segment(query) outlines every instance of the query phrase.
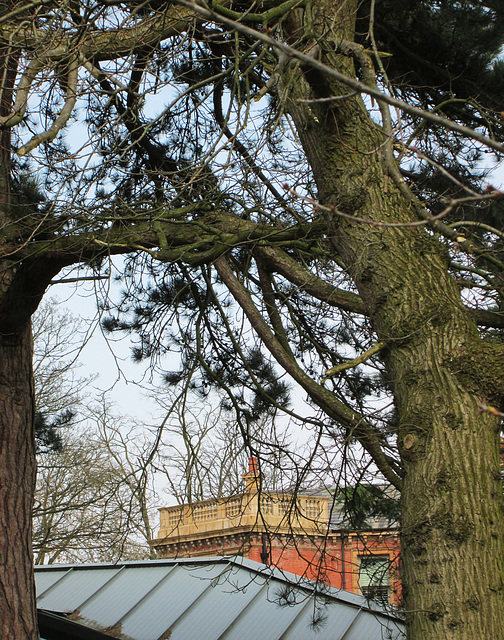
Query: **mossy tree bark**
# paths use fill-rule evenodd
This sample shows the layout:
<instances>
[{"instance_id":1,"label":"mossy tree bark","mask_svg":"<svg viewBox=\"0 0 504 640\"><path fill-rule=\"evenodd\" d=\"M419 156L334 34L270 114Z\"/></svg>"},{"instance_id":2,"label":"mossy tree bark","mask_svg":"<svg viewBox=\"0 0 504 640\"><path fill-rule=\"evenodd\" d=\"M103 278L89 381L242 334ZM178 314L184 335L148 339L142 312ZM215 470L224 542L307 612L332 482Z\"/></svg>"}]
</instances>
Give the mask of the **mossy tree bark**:
<instances>
[{"instance_id":1,"label":"mossy tree bark","mask_svg":"<svg viewBox=\"0 0 504 640\"><path fill-rule=\"evenodd\" d=\"M501 348L484 345L462 303L458 288L448 271L447 260L440 245L424 228L380 226L372 223L409 223L417 219L409 202L389 174L381 150L386 140L382 130L372 121L360 97L350 97L329 103L315 99L347 94L349 90L291 62L285 65L280 92L286 108L293 118L316 180L321 204L326 206L327 227L335 252L356 284L379 340L388 344L384 356L394 387L394 396L400 419L397 437L404 470L402 498L402 548L403 586L406 603L408 640L468 640L478 636L504 638L504 527L499 459L499 432L496 417L480 412L480 403L502 403L504 368ZM353 61L337 42L343 39L353 40L353 18L357 3L319 2L308 23L300 10L288 23L292 42L311 28L311 46L317 47L322 61L354 77ZM370 221L362 224L337 216L336 209Z\"/></svg>"}]
</instances>

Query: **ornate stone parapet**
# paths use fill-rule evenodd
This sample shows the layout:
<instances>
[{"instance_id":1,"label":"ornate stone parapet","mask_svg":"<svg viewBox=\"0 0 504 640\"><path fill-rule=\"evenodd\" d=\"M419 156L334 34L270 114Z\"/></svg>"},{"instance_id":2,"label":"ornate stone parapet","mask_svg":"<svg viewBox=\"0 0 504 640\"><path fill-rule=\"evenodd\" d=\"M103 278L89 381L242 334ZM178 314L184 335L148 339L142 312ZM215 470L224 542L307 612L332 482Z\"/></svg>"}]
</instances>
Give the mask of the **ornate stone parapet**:
<instances>
[{"instance_id":1,"label":"ornate stone parapet","mask_svg":"<svg viewBox=\"0 0 504 640\"><path fill-rule=\"evenodd\" d=\"M254 491L249 483L248 492L230 497L201 501L194 504L160 508L160 526L157 542L226 531L235 529L261 531L318 534L326 532L328 524L328 497L298 495L295 499L291 494L260 493L256 484Z\"/></svg>"}]
</instances>

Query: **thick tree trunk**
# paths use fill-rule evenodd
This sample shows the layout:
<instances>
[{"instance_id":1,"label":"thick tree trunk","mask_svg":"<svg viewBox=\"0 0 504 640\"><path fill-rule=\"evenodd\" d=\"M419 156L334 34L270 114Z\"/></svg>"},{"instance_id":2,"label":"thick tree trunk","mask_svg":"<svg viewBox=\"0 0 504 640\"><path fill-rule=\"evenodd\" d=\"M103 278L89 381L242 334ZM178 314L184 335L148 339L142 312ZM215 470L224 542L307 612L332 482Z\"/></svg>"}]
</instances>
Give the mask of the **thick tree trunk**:
<instances>
[{"instance_id":1,"label":"thick tree trunk","mask_svg":"<svg viewBox=\"0 0 504 640\"><path fill-rule=\"evenodd\" d=\"M34 431L34 396L32 370L32 342L30 313L22 313L12 298L13 281L19 266L4 260L0 270L0 638L34 640L39 639L36 610L32 547L32 506L35 487L36 471ZM8 230L11 217L10 186L11 178L11 132L7 128L0 131L0 248ZM0 47L0 115L10 114L18 60L18 54L7 45ZM28 290L29 303L22 299L22 306L35 309L39 300ZM4 8L12 9L16 3L9 0Z\"/></svg>"},{"instance_id":2,"label":"thick tree trunk","mask_svg":"<svg viewBox=\"0 0 504 640\"><path fill-rule=\"evenodd\" d=\"M499 437L497 419L478 410L479 403L501 403L504 368L500 350L483 343L462 304L458 288L448 272L447 261L440 246L423 228L394 228L354 222L327 213L328 231L337 253L358 288L379 339L388 343L384 356L392 380L400 422L397 438L405 472L402 503L402 543L403 587L407 617L408 640L472 640L476 637L504 638L504 524L499 459ZM316 178L321 203L374 222L410 222L416 219L411 207L385 169L380 150L385 139L358 96L341 99L327 106L327 102L303 104L295 98L322 98L349 93L347 89L291 64L283 72L280 94L293 119ZM338 3L319 2L307 25L299 11L289 25L293 40L309 27L323 61L353 76L352 58L335 53L339 38L353 39L352 22L356 7L353 2Z\"/></svg>"},{"instance_id":3,"label":"thick tree trunk","mask_svg":"<svg viewBox=\"0 0 504 640\"><path fill-rule=\"evenodd\" d=\"M0 337L0 637L30 640L38 638L36 616L31 539L32 531L31 520L36 471L33 420L34 413L32 379L32 342L30 329L28 325L20 334Z\"/></svg>"}]
</instances>

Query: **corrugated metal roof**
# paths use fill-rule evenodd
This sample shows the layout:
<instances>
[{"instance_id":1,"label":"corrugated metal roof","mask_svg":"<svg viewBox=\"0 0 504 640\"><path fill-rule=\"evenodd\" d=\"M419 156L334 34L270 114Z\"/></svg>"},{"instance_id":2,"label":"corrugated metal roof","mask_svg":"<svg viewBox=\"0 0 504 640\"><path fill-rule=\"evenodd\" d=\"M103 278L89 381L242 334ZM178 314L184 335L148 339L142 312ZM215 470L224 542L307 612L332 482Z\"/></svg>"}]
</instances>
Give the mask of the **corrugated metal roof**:
<instances>
[{"instance_id":1,"label":"corrugated metal roof","mask_svg":"<svg viewBox=\"0 0 504 640\"><path fill-rule=\"evenodd\" d=\"M39 608L69 615L73 619L127 640L401 640L405 637L403 623L399 618L368 603L364 598L317 584L240 557L207 558L130 562L111 564L37 566L35 572Z\"/></svg>"}]
</instances>

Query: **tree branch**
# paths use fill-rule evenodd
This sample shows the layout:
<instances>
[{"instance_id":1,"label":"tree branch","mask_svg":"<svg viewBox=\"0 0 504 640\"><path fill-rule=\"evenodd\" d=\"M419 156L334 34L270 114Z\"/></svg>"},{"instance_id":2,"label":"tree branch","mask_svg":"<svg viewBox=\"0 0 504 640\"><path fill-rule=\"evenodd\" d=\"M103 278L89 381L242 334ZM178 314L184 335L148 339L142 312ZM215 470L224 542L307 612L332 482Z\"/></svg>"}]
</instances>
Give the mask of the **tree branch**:
<instances>
[{"instance_id":1,"label":"tree branch","mask_svg":"<svg viewBox=\"0 0 504 640\"><path fill-rule=\"evenodd\" d=\"M338 365L337 365L326 371L321 381L323 383L329 378L344 370L355 367L364 362L384 348L387 344L384 342L379 342L363 353L359 356L353 359Z\"/></svg>"},{"instance_id":2,"label":"tree branch","mask_svg":"<svg viewBox=\"0 0 504 640\"><path fill-rule=\"evenodd\" d=\"M279 273L302 290L327 304L349 312L364 315L368 315L363 302L359 295L333 286L308 270L296 261L279 247L260 245L254 247L253 252L266 261L272 269ZM492 328L504 328L504 313L495 311L465 307L478 326Z\"/></svg>"},{"instance_id":3,"label":"tree branch","mask_svg":"<svg viewBox=\"0 0 504 640\"><path fill-rule=\"evenodd\" d=\"M225 256L220 256L214 263L220 277L246 315L250 323L261 339L263 343L277 361L308 394L327 414L349 430L352 436L356 438L371 456L384 477L393 485L399 489L401 485L401 480L391 467L382 448L381 437L363 417L336 399L332 393L317 383L304 372L293 358L287 354L275 336L254 304L249 293L236 277L230 267Z\"/></svg>"},{"instance_id":4,"label":"tree branch","mask_svg":"<svg viewBox=\"0 0 504 640\"><path fill-rule=\"evenodd\" d=\"M43 57L32 59L20 79L16 89L16 98L12 110L9 114L0 117L0 128L10 127L14 127L22 121L26 112L30 88L35 78L39 72L45 65L46 60Z\"/></svg>"},{"instance_id":5,"label":"tree branch","mask_svg":"<svg viewBox=\"0 0 504 640\"><path fill-rule=\"evenodd\" d=\"M67 83L66 98L65 103L56 119L48 130L34 136L16 152L21 158L44 142L53 140L67 123L71 115L77 99L77 92L78 74L79 66L77 60L73 60L69 65Z\"/></svg>"},{"instance_id":6,"label":"tree branch","mask_svg":"<svg viewBox=\"0 0 504 640\"><path fill-rule=\"evenodd\" d=\"M376 99L436 125L461 134L499 152L504 154L504 145L470 128L458 124L448 119L416 107L384 93L375 87L369 86L330 67L309 55L295 49L271 37L264 32L260 32L245 25L187 0L176 0L177 4L192 10L196 14L213 21L224 24L232 30L242 33L258 40L270 46L318 71L327 77L335 80L359 93L370 95Z\"/></svg>"},{"instance_id":7,"label":"tree branch","mask_svg":"<svg viewBox=\"0 0 504 640\"><path fill-rule=\"evenodd\" d=\"M254 252L264 260L278 273L307 293L328 304L346 311L363 315L367 315L364 304L357 294L335 287L311 272L297 262L280 248L262 245L254 247Z\"/></svg>"}]
</instances>

